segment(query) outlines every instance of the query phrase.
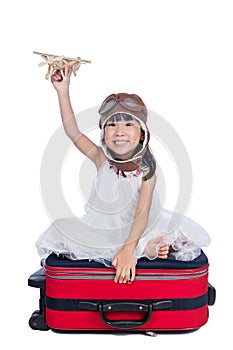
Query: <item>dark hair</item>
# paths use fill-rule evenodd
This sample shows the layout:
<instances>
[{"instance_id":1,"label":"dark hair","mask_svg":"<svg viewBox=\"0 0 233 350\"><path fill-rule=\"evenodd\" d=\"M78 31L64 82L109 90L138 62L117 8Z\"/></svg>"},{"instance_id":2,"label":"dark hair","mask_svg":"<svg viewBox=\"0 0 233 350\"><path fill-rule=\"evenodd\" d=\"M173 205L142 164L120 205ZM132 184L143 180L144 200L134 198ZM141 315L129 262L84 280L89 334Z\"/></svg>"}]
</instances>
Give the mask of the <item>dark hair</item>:
<instances>
[{"instance_id":1,"label":"dark hair","mask_svg":"<svg viewBox=\"0 0 233 350\"><path fill-rule=\"evenodd\" d=\"M149 179L155 174L156 168L156 162L153 154L149 146L147 146L147 148L142 158L143 166L148 166L149 170L148 174L142 178L145 180L145 181ZM126 113L118 112L120 113L115 113L110 117L107 120L107 122L118 122L122 120L129 121L134 119L132 115ZM145 131L141 128L142 140L139 141L139 143L135 149L132 156L136 154L142 149L144 140ZM115 154L110 149L109 151L113 158L117 160L120 160L115 158ZM139 123L137 119L135 117L135 120ZM104 138L103 137L102 142L104 142ZM104 128L107 125L105 124Z\"/></svg>"},{"instance_id":2,"label":"dark hair","mask_svg":"<svg viewBox=\"0 0 233 350\"><path fill-rule=\"evenodd\" d=\"M156 161L152 152L148 145L146 151L144 154L142 158L143 164L144 165L149 167L149 171L147 175L143 177L143 181L144 179L145 181L149 179L155 174L156 168Z\"/></svg>"}]
</instances>

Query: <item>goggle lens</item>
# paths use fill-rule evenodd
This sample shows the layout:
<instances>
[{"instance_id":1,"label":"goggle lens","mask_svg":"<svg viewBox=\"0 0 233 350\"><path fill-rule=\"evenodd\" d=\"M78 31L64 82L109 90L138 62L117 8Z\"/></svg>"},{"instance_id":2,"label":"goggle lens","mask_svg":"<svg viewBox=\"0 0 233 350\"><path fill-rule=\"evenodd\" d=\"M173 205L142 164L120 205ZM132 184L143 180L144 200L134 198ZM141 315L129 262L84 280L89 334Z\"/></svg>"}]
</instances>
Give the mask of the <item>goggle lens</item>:
<instances>
[{"instance_id":1,"label":"goggle lens","mask_svg":"<svg viewBox=\"0 0 233 350\"><path fill-rule=\"evenodd\" d=\"M100 112L104 114L105 113L112 109L114 107L115 103L116 103L114 98L110 98L110 99L104 102L101 108Z\"/></svg>"},{"instance_id":2,"label":"goggle lens","mask_svg":"<svg viewBox=\"0 0 233 350\"><path fill-rule=\"evenodd\" d=\"M135 98L127 97L125 98L123 103L129 107L133 107L134 108L138 106L139 105L137 100Z\"/></svg>"}]
</instances>

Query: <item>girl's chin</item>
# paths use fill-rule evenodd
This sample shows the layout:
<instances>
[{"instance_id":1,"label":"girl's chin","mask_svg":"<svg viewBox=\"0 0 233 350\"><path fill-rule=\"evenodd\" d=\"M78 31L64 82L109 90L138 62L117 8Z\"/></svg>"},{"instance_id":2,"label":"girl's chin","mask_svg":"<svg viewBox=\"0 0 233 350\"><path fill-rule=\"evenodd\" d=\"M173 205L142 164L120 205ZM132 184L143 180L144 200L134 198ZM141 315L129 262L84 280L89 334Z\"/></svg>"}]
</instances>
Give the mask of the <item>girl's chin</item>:
<instances>
[{"instance_id":1,"label":"girl's chin","mask_svg":"<svg viewBox=\"0 0 233 350\"><path fill-rule=\"evenodd\" d=\"M126 160L131 159L133 154L135 150L136 149L127 149L128 147L127 148L122 146L116 147L109 147L107 144L107 146L111 153L113 157L113 158L117 159Z\"/></svg>"}]
</instances>

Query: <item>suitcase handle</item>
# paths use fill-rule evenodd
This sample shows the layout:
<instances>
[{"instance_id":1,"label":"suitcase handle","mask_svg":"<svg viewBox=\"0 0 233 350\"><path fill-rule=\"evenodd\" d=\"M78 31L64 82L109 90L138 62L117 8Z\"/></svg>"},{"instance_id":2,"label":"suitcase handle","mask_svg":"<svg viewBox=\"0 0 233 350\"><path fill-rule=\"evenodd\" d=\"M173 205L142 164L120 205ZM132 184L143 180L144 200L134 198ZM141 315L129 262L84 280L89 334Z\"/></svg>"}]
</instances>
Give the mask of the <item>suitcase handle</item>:
<instances>
[{"instance_id":1,"label":"suitcase handle","mask_svg":"<svg viewBox=\"0 0 233 350\"><path fill-rule=\"evenodd\" d=\"M128 328L136 328L141 326L148 322L151 317L153 308L153 304L151 303L147 305L146 304L147 310L147 312L145 316L140 320L111 320L105 316L105 311L122 311L126 312L131 311L129 312L135 311L135 307L139 312L145 311L145 304L133 303L122 302L120 303L113 303L108 305L106 310L106 305L100 304L99 305L99 314L102 321L108 326L115 328L127 329ZM142 308L144 309L139 309Z\"/></svg>"},{"instance_id":2,"label":"suitcase handle","mask_svg":"<svg viewBox=\"0 0 233 350\"><path fill-rule=\"evenodd\" d=\"M130 329L139 327L143 325L149 321L152 315L152 310L161 310L173 307L172 306L172 302L170 301L148 302L150 303L136 302L124 302L120 302L106 303L99 303L98 308L100 317L103 322L107 325L114 328L125 329ZM106 312L146 312L146 315L142 319L138 320L112 320L108 319L105 315Z\"/></svg>"}]
</instances>

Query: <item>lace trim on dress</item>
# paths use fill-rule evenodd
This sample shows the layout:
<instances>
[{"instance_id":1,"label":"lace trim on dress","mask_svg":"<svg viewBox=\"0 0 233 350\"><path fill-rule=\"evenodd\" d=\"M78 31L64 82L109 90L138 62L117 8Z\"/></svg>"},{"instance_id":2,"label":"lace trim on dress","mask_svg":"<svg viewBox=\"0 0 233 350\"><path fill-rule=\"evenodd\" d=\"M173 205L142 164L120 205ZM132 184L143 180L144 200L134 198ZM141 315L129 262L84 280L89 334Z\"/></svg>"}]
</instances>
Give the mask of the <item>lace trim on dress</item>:
<instances>
[{"instance_id":1,"label":"lace trim on dress","mask_svg":"<svg viewBox=\"0 0 233 350\"><path fill-rule=\"evenodd\" d=\"M144 172L148 170L148 166L144 166L132 171L128 172L124 172L124 171L119 169L110 161L108 161L110 166L109 168L119 177L125 177L129 178L136 177L140 177Z\"/></svg>"}]
</instances>

